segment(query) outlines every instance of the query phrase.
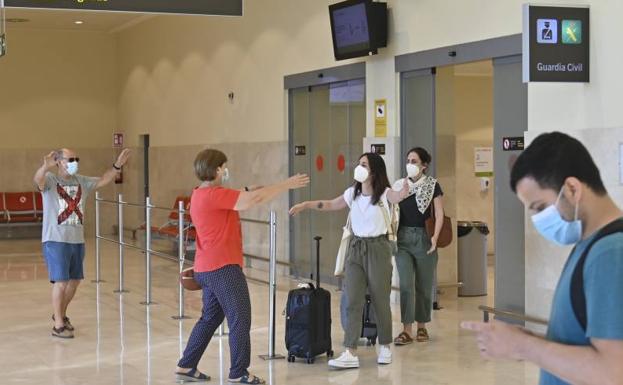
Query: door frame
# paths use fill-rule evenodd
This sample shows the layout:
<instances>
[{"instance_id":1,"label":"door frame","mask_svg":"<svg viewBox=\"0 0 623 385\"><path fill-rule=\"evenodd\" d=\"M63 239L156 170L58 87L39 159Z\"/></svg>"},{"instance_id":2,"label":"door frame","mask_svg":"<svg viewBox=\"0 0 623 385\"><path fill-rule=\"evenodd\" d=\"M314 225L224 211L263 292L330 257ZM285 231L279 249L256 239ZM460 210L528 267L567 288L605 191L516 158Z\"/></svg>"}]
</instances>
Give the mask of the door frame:
<instances>
[{"instance_id":1,"label":"door frame","mask_svg":"<svg viewBox=\"0 0 623 385\"><path fill-rule=\"evenodd\" d=\"M507 61L514 62L522 56L522 33L501 37L455 45L401 55L395 57L395 72L399 74L401 79L400 102L401 138L406 129L404 91L402 87L403 79L407 76L429 70L434 78L437 67L461 64L475 61L490 60L494 63ZM513 290L515 295L499 295L501 291L498 284L498 274L501 270L505 274L517 274L518 264L509 261L508 265L516 270L504 269L504 260L499 259L499 252L504 249L499 244L500 237L496 236L495 247L496 257L495 306L520 313L525 313L525 268L519 277L513 281ZM525 267L525 242L523 219L525 214L521 205L511 204L505 206L514 207L513 215L522 222L521 233L515 235L521 239L522 246L516 253L524 256L520 265ZM496 186L495 197L495 223L499 228L500 220L498 219L500 202L508 203L510 199L517 199L506 194L499 194ZM494 138L497 138L496 134L504 131L501 126L499 116L495 118L496 110L496 100L494 94ZM494 143L494 161L501 164L500 159L504 159L499 143ZM526 112L525 117L527 125L527 91L524 89ZM403 159L407 150L403 142L401 159ZM433 147L432 152L434 157L436 152ZM435 98L434 91L431 96ZM432 128L436 133L436 127ZM508 165L497 165L501 167Z\"/></svg>"},{"instance_id":2,"label":"door frame","mask_svg":"<svg viewBox=\"0 0 623 385\"><path fill-rule=\"evenodd\" d=\"M301 73L284 76L284 89L287 93L287 101L288 143L288 175L292 175L294 171L293 166L294 151L293 132L294 127L293 112L293 94L292 90L306 87L310 89L312 87L353 80L366 78L366 62L358 62L352 64L325 68ZM288 259L291 264L290 269L290 274L299 275L292 263L296 248L294 241L294 228L293 223L288 217L288 231L289 241L288 250L289 254ZM289 191L289 206L293 205L293 192ZM330 279L332 284L338 283Z\"/></svg>"}]
</instances>

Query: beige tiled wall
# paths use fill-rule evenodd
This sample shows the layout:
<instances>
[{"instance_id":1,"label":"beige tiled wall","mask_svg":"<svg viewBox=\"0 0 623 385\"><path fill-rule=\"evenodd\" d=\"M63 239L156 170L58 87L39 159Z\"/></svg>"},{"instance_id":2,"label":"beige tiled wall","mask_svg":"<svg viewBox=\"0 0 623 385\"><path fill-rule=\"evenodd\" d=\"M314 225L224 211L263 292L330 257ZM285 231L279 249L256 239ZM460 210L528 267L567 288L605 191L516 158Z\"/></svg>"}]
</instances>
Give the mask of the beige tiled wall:
<instances>
[{"instance_id":1,"label":"beige tiled wall","mask_svg":"<svg viewBox=\"0 0 623 385\"><path fill-rule=\"evenodd\" d=\"M553 295L562 269L570 251L571 247L558 247L547 241L537 233L532 224L528 213L526 219L526 230L525 234L526 254L525 274L526 280L525 296L526 300L526 313L543 318L549 318ZM619 180L619 171L621 166L619 162L619 144L623 141L616 138L623 138L623 128L614 128L610 129L595 129L567 132L581 141L588 149L600 170L601 175L608 192L619 206L623 208L623 188ZM537 131L527 131L525 140L529 142L541 133Z\"/></svg>"},{"instance_id":2,"label":"beige tiled wall","mask_svg":"<svg viewBox=\"0 0 623 385\"><path fill-rule=\"evenodd\" d=\"M14 148L0 150L0 191L36 191L33 179L34 174L41 165L44 157L52 149L46 148L30 149ZM100 176L110 168L115 158L113 150L104 148L75 148L74 150L80 158L80 174L90 176ZM94 192L88 198L87 203L85 225L85 235L94 236L95 227ZM110 230L117 217L115 212L102 214L102 231ZM102 195L113 197L119 186L109 185L101 190Z\"/></svg>"},{"instance_id":3,"label":"beige tiled wall","mask_svg":"<svg viewBox=\"0 0 623 385\"><path fill-rule=\"evenodd\" d=\"M266 143L234 143L207 145L160 147L151 147L149 159L150 165L150 197L153 205L171 208L177 195L191 195L192 189L200 183L193 173L193 161L198 152L206 148L214 148L222 151L228 156L228 167L231 177L229 184L233 189L251 185L266 185L280 181L287 176L288 168L287 164L288 160L287 144L283 142L268 142ZM288 232L289 219L287 214L288 206L288 194L283 195L267 205L240 213L242 218L268 220L270 210L276 210L278 219L277 251L279 260L287 260L289 230ZM134 202L141 202L143 198L142 179L142 150L136 148L132 150L136 156L135 160L129 163L124 178L123 192L125 201ZM268 257L268 225L243 223L243 240L245 252L261 256ZM135 227L141 224L143 216L140 209L127 208L126 227ZM152 225L157 226L165 222L168 211L153 210ZM252 262L253 266L263 267L262 262Z\"/></svg>"}]
</instances>

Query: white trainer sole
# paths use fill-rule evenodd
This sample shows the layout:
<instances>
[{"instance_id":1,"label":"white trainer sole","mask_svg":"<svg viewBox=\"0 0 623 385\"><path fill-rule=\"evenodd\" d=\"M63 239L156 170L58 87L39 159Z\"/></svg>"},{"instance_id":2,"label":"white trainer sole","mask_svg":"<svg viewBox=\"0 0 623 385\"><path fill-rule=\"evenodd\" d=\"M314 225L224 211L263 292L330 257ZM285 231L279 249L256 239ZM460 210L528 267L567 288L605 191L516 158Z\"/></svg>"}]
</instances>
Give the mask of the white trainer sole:
<instances>
[{"instance_id":1,"label":"white trainer sole","mask_svg":"<svg viewBox=\"0 0 623 385\"><path fill-rule=\"evenodd\" d=\"M329 361L328 365L332 368L339 369L348 369L359 368L359 362L347 363L340 362L338 363L330 361Z\"/></svg>"}]
</instances>

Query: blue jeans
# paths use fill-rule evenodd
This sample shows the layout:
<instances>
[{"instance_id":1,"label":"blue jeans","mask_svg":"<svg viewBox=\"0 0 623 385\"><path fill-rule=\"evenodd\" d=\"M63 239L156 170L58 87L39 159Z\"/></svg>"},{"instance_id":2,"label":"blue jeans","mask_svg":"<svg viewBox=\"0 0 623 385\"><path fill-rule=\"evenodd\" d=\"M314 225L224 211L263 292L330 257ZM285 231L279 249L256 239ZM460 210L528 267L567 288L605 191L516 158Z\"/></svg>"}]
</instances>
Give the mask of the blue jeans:
<instances>
[{"instance_id":1,"label":"blue jeans","mask_svg":"<svg viewBox=\"0 0 623 385\"><path fill-rule=\"evenodd\" d=\"M43 253L47 266L50 282L76 280L80 280L84 279L83 264L85 253L85 247L84 243L76 244L60 242L48 241L42 244Z\"/></svg>"}]
</instances>

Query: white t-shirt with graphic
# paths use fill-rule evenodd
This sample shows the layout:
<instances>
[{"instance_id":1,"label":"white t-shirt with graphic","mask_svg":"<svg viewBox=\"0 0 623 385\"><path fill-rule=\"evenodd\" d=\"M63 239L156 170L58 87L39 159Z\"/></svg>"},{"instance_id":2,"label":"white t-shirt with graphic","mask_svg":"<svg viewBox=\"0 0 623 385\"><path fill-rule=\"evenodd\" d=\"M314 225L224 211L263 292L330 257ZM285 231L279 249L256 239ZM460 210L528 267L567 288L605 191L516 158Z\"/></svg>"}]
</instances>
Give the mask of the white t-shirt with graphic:
<instances>
[{"instance_id":1,"label":"white t-shirt with graphic","mask_svg":"<svg viewBox=\"0 0 623 385\"><path fill-rule=\"evenodd\" d=\"M85 203L88 195L95 187L100 178L88 177L80 175L75 175L66 180L57 176L55 173L47 172L45 179L45 186L42 192L43 210L42 237L42 242L52 241L78 244L79 243L84 243L84 229L83 225L85 217Z\"/></svg>"},{"instance_id":2,"label":"white t-shirt with graphic","mask_svg":"<svg viewBox=\"0 0 623 385\"><path fill-rule=\"evenodd\" d=\"M354 193L354 187L350 187L344 193L343 197L350 209L351 224L354 235L360 237L376 237L388 233L386 218L381 210L386 210L389 219L390 216L389 205L387 199L387 192L390 188L387 188L381 197L384 207L380 207L379 204L375 205L371 205L371 196L358 195L356 199L353 199Z\"/></svg>"}]
</instances>

